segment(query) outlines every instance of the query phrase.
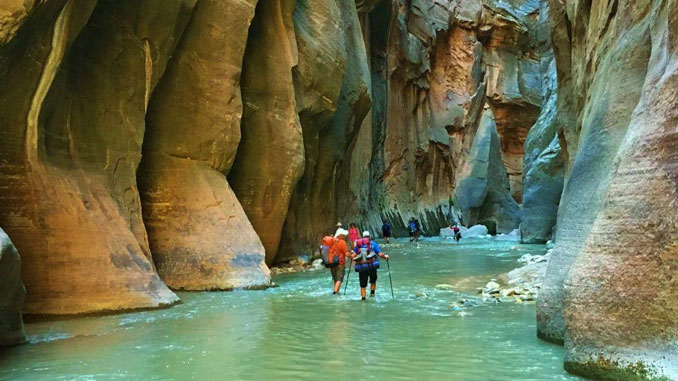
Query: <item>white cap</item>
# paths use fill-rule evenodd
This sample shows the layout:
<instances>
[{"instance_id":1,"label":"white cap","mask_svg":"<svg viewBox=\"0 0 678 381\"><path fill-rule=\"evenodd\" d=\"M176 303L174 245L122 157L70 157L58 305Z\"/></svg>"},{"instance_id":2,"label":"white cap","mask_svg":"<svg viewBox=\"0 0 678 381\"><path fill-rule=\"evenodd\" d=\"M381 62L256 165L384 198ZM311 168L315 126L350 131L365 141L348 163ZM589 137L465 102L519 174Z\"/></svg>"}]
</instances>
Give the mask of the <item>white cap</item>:
<instances>
[{"instance_id":1,"label":"white cap","mask_svg":"<svg viewBox=\"0 0 678 381\"><path fill-rule=\"evenodd\" d=\"M363 233L363 237L370 237L370 232L368 231L364 231Z\"/></svg>"},{"instance_id":2,"label":"white cap","mask_svg":"<svg viewBox=\"0 0 678 381\"><path fill-rule=\"evenodd\" d=\"M348 235L348 231L342 228L338 228L334 236L336 238L340 236L340 235L344 235L344 236Z\"/></svg>"},{"instance_id":3,"label":"white cap","mask_svg":"<svg viewBox=\"0 0 678 381\"><path fill-rule=\"evenodd\" d=\"M337 222L336 227L342 227L343 226L341 222Z\"/></svg>"}]
</instances>

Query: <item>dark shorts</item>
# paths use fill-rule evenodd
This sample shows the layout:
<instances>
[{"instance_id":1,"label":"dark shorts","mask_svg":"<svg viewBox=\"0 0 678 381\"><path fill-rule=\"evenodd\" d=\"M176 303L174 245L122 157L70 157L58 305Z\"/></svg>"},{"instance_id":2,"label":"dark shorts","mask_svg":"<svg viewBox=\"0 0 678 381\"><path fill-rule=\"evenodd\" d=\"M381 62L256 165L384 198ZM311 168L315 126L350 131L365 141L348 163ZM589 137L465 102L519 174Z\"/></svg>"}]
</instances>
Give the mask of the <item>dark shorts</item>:
<instances>
[{"instance_id":1,"label":"dark shorts","mask_svg":"<svg viewBox=\"0 0 678 381\"><path fill-rule=\"evenodd\" d=\"M332 278L334 282L340 281L343 282L345 271L345 266L341 265L340 265L333 267L329 270L331 270Z\"/></svg>"},{"instance_id":2,"label":"dark shorts","mask_svg":"<svg viewBox=\"0 0 678 381\"><path fill-rule=\"evenodd\" d=\"M362 288L366 288L368 283L368 277L369 279L369 283L373 284L377 282L377 269L372 269L368 271L359 272L359 276L360 286Z\"/></svg>"},{"instance_id":3,"label":"dark shorts","mask_svg":"<svg viewBox=\"0 0 678 381\"><path fill-rule=\"evenodd\" d=\"M391 232L389 231L383 231L383 236L384 238L391 237Z\"/></svg>"}]
</instances>

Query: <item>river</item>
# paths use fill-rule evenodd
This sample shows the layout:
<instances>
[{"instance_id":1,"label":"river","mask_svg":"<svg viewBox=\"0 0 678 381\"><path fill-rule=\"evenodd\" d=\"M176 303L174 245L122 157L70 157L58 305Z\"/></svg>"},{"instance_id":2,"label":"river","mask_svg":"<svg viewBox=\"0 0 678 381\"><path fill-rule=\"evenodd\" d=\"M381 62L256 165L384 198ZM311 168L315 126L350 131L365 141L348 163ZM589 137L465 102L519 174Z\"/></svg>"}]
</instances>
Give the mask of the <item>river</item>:
<instances>
[{"instance_id":1,"label":"river","mask_svg":"<svg viewBox=\"0 0 678 381\"><path fill-rule=\"evenodd\" d=\"M332 296L329 272L324 269L273 277L279 287L261 291L179 293L184 303L168 309L99 317L88 317L26 324L30 344L0 351L0 379L58 380L63 379L140 379L151 380L182 379L372 379L551 380L574 379L562 370L563 348L536 339L535 307L533 303L484 303L458 311L450 306L462 299L479 299L476 288L519 265L515 260L525 253L542 254L545 246L525 245L491 239L477 239L459 243L430 239L416 244L402 241L381 247L389 254L395 299L391 297L386 262L379 272L377 298L360 302L357 274L351 273L346 296ZM454 290L436 289L437 284L451 284Z\"/></svg>"}]
</instances>

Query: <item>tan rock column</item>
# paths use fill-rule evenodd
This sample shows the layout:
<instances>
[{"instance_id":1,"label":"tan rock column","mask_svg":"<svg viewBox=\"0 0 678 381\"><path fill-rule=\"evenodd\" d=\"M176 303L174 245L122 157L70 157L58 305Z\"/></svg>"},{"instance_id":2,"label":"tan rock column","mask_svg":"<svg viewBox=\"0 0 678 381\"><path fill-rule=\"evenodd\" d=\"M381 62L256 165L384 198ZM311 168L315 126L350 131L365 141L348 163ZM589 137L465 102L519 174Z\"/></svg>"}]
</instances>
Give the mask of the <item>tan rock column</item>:
<instances>
[{"instance_id":1,"label":"tan rock column","mask_svg":"<svg viewBox=\"0 0 678 381\"><path fill-rule=\"evenodd\" d=\"M270 284L269 271L264 262L264 248L225 178L232 165L240 139L240 121L242 110L240 91L241 67L251 20L254 15L256 0L223 1L219 0L199 0L183 37L161 83L153 94L148 111L148 128L144 143L144 159L139 175L146 224L154 261L163 280L173 289L198 290L264 286Z\"/></svg>"},{"instance_id":2,"label":"tan rock column","mask_svg":"<svg viewBox=\"0 0 678 381\"><path fill-rule=\"evenodd\" d=\"M573 265L565 282L564 315L566 326L566 351L565 366L567 370L588 377L606 377L618 379L675 379L678 375L678 181L678 69L678 40L673 32L678 30L678 1L654 1L646 20L626 30L626 39L631 42L640 36L652 51L639 103L633 112L626 135L616 155L610 180L603 201L580 253ZM623 79L606 78L608 82L621 83ZM648 31L652 36L651 43L643 38ZM612 71L616 75L625 75L619 71Z\"/></svg>"},{"instance_id":3,"label":"tan rock column","mask_svg":"<svg viewBox=\"0 0 678 381\"><path fill-rule=\"evenodd\" d=\"M292 75L292 69L297 59L296 44L293 37L292 14L295 1L267 0L259 3L250 33L243 65L242 90L244 109L241 128L242 138L233 168L228 178L237 196L266 250L266 262L270 264L276 255L292 192L304 170L304 152L302 130L297 113Z\"/></svg>"},{"instance_id":4,"label":"tan rock column","mask_svg":"<svg viewBox=\"0 0 678 381\"><path fill-rule=\"evenodd\" d=\"M23 256L23 276L27 289L26 314L74 314L156 307L175 303L178 299L160 280L151 261L141 218L135 171L140 159L146 100L173 46L174 35L181 33L186 7L182 1L157 2L104 0L100 1L69 0L40 3L3 51L6 77L0 79L1 93L12 95L0 97L1 145L0 185L5 189L0 204L0 221Z\"/></svg>"}]
</instances>

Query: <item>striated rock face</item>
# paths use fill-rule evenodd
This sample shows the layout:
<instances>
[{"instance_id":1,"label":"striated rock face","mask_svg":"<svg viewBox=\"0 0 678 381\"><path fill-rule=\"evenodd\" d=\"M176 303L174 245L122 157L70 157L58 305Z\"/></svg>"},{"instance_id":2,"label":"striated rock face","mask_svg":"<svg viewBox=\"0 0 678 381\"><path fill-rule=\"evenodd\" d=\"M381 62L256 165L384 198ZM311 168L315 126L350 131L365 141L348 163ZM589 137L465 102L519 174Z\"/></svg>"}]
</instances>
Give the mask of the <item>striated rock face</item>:
<instances>
[{"instance_id":1,"label":"striated rock face","mask_svg":"<svg viewBox=\"0 0 678 381\"><path fill-rule=\"evenodd\" d=\"M460 172L463 178L458 187L456 196L457 206L462 214L463 221L473 224L479 223L486 226L490 234L497 234L497 232L509 232L517 226L519 219L519 208L509 193L510 188L506 169L503 165L500 139L496 128L496 124L491 111L488 109L483 112L473 143L467 165Z\"/></svg>"},{"instance_id":2,"label":"striated rock face","mask_svg":"<svg viewBox=\"0 0 678 381\"><path fill-rule=\"evenodd\" d=\"M225 177L232 166L240 139L240 120L242 113L240 94L240 75L250 22L254 16L256 0L231 2L215 1L198 1L188 25L160 84L154 93L148 110L143 162L139 175L145 222L155 263L159 274L168 286L174 289L198 290L261 286L269 283L269 271L264 262L264 248Z\"/></svg>"},{"instance_id":3,"label":"striated rock face","mask_svg":"<svg viewBox=\"0 0 678 381\"><path fill-rule=\"evenodd\" d=\"M675 31L678 27L678 2L666 1L592 3L577 1L567 7L553 0L551 14L558 71L558 115L577 122L563 130L561 141L566 144L571 172L567 178L559 211L555 247L538 305L538 327L540 336L549 340L565 342L567 352L565 366L568 371L591 377L674 379L678 373L678 326L678 289L674 286L678 259L675 215L676 191L678 162L675 100L678 93L678 68Z\"/></svg>"},{"instance_id":4,"label":"striated rock face","mask_svg":"<svg viewBox=\"0 0 678 381\"><path fill-rule=\"evenodd\" d=\"M357 11L350 2L336 2L329 0L324 5L322 1L307 2L299 1L295 13L295 24L299 54L299 64L294 73L301 124L303 129L306 160L305 171L296 188L291 201L283 233L283 240L276 260L283 260L287 257L304 253L317 246L318 238L334 231L337 219L355 216L359 197L356 193L369 188L369 172L364 170L371 156L371 124L362 124L371 108L370 89L370 77L367 61L367 55ZM311 28L334 28L330 33L312 33ZM359 153L369 147L366 158ZM365 204L368 196L362 194L362 199ZM335 19L336 24L322 20ZM316 49L323 49L321 55ZM304 97L303 101L299 101L300 95Z\"/></svg>"},{"instance_id":5,"label":"striated rock face","mask_svg":"<svg viewBox=\"0 0 678 381\"><path fill-rule=\"evenodd\" d=\"M304 170L304 143L296 102L291 68L297 63L298 56L292 15L295 5L294 0L274 0L259 2L250 30L248 42L243 63L242 92L244 108L241 125L242 138L233 167L228 178L236 195L266 249L266 263L271 263L277 253L283 226L286 217L290 199L296 185Z\"/></svg>"},{"instance_id":6,"label":"striated rock face","mask_svg":"<svg viewBox=\"0 0 678 381\"><path fill-rule=\"evenodd\" d=\"M565 126L559 122L557 106L558 81L557 77L556 64L551 43L551 36L548 15L548 2L542 1L539 16L539 39L542 79L542 104L541 113L537 121L530 131L525 144L525 153L523 163L523 183L524 189L520 229L522 243L544 243L552 237L556 222L558 207L563 187L565 167L565 155L561 148L558 134Z\"/></svg>"},{"instance_id":7,"label":"striated rock face","mask_svg":"<svg viewBox=\"0 0 678 381\"><path fill-rule=\"evenodd\" d=\"M14 345L24 343L26 340L21 311L26 292L23 284L21 280L21 261L18 252L7 235L0 228L0 347Z\"/></svg>"},{"instance_id":8,"label":"striated rock face","mask_svg":"<svg viewBox=\"0 0 678 381\"><path fill-rule=\"evenodd\" d=\"M534 122L539 111L540 95L539 67L535 40L532 31L537 9L531 2L501 3L475 1L439 2L413 1L410 6L404 2L380 3L370 17L375 146L372 167L373 184L371 192L378 195L371 204L382 215L369 221L375 229L382 219L391 221L396 234L404 234L404 223L413 215L421 220L426 233L433 234L457 216L459 204L467 205L466 191L460 192L458 188L465 178L462 168L468 161L484 105L488 105L493 113L499 135L502 155L493 157L502 158L501 166L509 168L511 195L521 200L521 166L512 164L522 162L522 146L528 129ZM485 210L489 214L505 209L518 210L515 201L503 196L489 202ZM514 214L506 220L503 215L488 215L488 223L502 226L502 230L510 231L517 227L518 217ZM490 205L496 202L506 202L499 210ZM477 222L463 220L465 225ZM390 36L386 41L381 35Z\"/></svg>"},{"instance_id":9,"label":"striated rock face","mask_svg":"<svg viewBox=\"0 0 678 381\"><path fill-rule=\"evenodd\" d=\"M178 299L160 280L154 270L142 220L135 176L140 157L144 125L145 100L163 69L181 23L173 24L186 12L180 1L159 5L153 2L119 1L75 1L52 0L37 6L11 41L2 47L0 66L0 93L9 95L0 97L1 143L0 183L4 190L0 204L0 221L23 256L23 273L28 293L25 311L32 314L63 314L152 307L174 303Z\"/></svg>"},{"instance_id":10,"label":"striated rock face","mask_svg":"<svg viewBox=\"0 0 678 381\"><path fill-rule=\"evenodd\" d=\"M564 293L563 284L569 273L571 266L579 255L586 241L590 229L603 204L606 190L612 175L614 160L628 128L633 112L641 96L651 49L649 30L635 29L635 34L628 34L625 28L614 28L608 33L587 43L606 53L599 57L593 55L593 51L586 53L582 47L576 46L585 42L577 40L573 45L571 62L562 62L572 68L570 78L576 78L572 93L565 93L565 88L560 88L559 102L570 103L568 108L559 109L561 113L575 112L573 117L581 127L576 154L562 195L556 233L557 242L540 299L538 312L539 330L541 336L554 341L563 341L565 332L562 312ZM585 14L577 15L583 19L572 18L574 31L581 34L589 34L594 32L582 29L581 23L588 19L590 10L583 10ZM585 61L600 60L598 66L585 70ZM565 138L569 150L570 136L575 134L576 126L568 126L570 130ZM553 17L566 17L563 13L553 6ZM624 73L624 80L610 81L618 73ZM613 37L623 34L625 38L619 42ZM590 102L583 102L589 95L581 96L582 92L590 95ZM597 28L601 30L606 27L603 20ZM576 34L572 38L584 38ZM614 21L618 17L614 16L610 21Z\"/></svg>"}]
</instances>

